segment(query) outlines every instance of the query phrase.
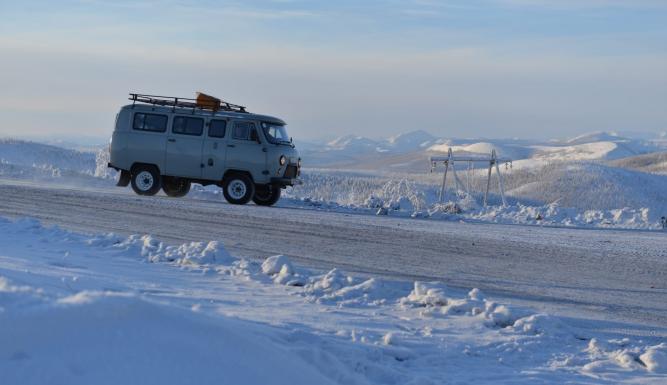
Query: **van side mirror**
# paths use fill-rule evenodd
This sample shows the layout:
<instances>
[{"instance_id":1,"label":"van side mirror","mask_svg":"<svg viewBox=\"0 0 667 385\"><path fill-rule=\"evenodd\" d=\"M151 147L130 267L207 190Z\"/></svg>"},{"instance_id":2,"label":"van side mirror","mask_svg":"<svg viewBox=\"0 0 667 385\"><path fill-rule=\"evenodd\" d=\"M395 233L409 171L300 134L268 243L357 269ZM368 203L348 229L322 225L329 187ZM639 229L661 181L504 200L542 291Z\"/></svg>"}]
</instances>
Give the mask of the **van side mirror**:
<instances>
[{"instance_id":1,"label":"van side mirror","mask_svg":"<svg viewBox=\"0 0 667 385\"><path fill-rule=\"evenodd\" d=\"M253 141L258 142L256 143L261 143L257 132L254 128L250 133L250 140Z\"/></svg>"}]
</instances>

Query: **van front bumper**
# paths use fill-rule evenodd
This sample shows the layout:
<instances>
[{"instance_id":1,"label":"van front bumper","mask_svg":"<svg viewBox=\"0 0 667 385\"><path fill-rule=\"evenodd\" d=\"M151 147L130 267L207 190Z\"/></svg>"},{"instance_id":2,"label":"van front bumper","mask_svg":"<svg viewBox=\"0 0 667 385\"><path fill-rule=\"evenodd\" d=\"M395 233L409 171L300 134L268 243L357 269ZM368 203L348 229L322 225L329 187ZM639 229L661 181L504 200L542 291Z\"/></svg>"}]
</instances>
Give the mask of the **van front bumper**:
<instances>
[{"instance_id":1,"label":"van front bumper","mask_svg":"<svg viewBox=\"0 0 667 385\"><path fill-rule=\"evenodd\" d=\"M278 185L282 187L299 185L303 184L303 180L294 178L278 177L273 177L270 179L271 183L271 184Z\"/></svg>"}]
</instances>

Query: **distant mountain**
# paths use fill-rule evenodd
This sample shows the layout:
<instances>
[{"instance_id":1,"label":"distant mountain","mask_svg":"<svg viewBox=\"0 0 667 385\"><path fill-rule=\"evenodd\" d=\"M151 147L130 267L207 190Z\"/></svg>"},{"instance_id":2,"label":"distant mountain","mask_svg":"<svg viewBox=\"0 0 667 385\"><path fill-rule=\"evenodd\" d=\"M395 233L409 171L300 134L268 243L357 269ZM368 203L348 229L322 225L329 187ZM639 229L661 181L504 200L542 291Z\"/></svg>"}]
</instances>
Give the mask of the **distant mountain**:
<instances>
[{"instance_id":1,"label":"distant mountain","mask_svg":"<svg viewBox=\"0 0 667 385\"><path fill-rule=\"evenodd\" d=\"M371 139L366 137L353 135L348 135L340 137L331 141L326 144L327 149L331 151L353 151L368 150L378 152L405 152L419 149L420 148L427 148L437 142L437 138L433 135L422 130L418 130L401 134L385 139Z\"/></svg>"},{"instance_id":2,"label":"distant mountain","mask_svg":"<svg viewBox=\"0 0 667 385\"><path fill-rule=\"evenodd\" d=\"M502 157L507 157L515 160L528 158L532 155L533 151L529 146L507 143L502 140L461 143L459 140L450 140L444 143L432 146L428 150L435 153L447 153L450 147L454 153L461 154L478 154L489 155L495 148L497 156Z\"/></svg>"},{"instance_id":3,"label":"distant mountain","mask_svg":"<svg viewBox=\"0 0 667 385\"><path fill-rule=\"evenodd\" d=\"M392 151L403 152L420 149L421 148L427 148L437 143L438 138L427 132L422 130L417 130L391 137L386 140L386 146L392 150Z\"/></svg>"},{"instance_id":4,"label":"distant mountain","mask_svg":"<svg viewBox=\"0 0 667 385\"><path fill-rule=\"evenodd\" d=\"M611 142L624 141L628 138L619 137L616 133L600 132L590 132L567 140L562 144L573 145L584 144L596 142Z\"/></svg>"},{"instance_id":5,"label":"distant mountain","mask_svg":"<svg viewBox=\"0 0 667 385\"><path fill-rule=\"evenodd\" d=\"M378 151L379 147L381 152L382 150L380 147L380 142L365 137L352 135L348 135L336 139L327 143L327 149L334 151Z\"/></svg>"},{"instance_id":6,"label":"distant mountain","mask_svg":"<svg viewBox=\"0 0 667 385\"><path fill-rule=\"evenodd\" d=\"M475 139L439 138L425 131L419 130L409 132L384 139L372 139L360 136L348 135L332 141L323 146L308 146L300 149L304 156L304 164L308 167L343 168L372 170L379 169L405 171L423 171L429 155L446 154L450 148L457 154L489 154L494 148L500 157L506 157L516 161L521 160L520 165L526 165L557 161L596 160L610 160L654 152L667 148L667 141L637 139L629 138L606 132L593 132L569 139L540 142L514 139Z\"/></svg>"}]
</instances>

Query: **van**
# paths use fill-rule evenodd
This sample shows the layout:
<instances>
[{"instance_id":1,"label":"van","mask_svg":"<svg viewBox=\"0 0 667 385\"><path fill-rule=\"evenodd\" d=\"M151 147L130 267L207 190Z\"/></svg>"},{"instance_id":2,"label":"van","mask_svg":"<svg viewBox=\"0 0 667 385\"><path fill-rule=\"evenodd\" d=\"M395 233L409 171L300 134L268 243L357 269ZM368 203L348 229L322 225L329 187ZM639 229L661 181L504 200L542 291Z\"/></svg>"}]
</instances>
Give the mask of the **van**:
<instances>
[{"instance_id":1,"label":"van","mask_svg":"<svg viewBox=\"0 0 667 385\"><path fill-rule=\"evenodd\" d=\"M115 127L110 145L110 161L108 166L120 172L118 186L130 186L139 195L155 195L161 188L169 197L183 197L189 192L191 183L221 186L225 200L233 204L247 204L250 200L259 205L271 206L279 200L283 188L301 183L300 176L301 159L286 130L284 121L275 117L250 113L243 107L215 99L218 103L198 103L196 99L180 98L130 93L132 103L122 107L116 117Z\"/></svg>"}]
</instances>

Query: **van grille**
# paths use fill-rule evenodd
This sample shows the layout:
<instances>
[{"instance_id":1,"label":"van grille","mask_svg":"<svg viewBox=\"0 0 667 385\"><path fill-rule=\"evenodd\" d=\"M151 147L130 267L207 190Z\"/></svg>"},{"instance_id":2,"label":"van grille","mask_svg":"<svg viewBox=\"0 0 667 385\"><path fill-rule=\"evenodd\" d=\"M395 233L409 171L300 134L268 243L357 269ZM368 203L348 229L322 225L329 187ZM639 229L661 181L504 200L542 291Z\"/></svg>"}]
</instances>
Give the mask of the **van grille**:
<instances>
[{"instance_id":1,"label":"van grille","mask_svg":"<svg viewBox=\"0 0 667 385\"><path fill-rule=\"evenodd\" d=\"M288 165L285 171L284 176L286 178L296 178L297 176L297 166L293 165Z\"/></svg>"}]
</instances>

